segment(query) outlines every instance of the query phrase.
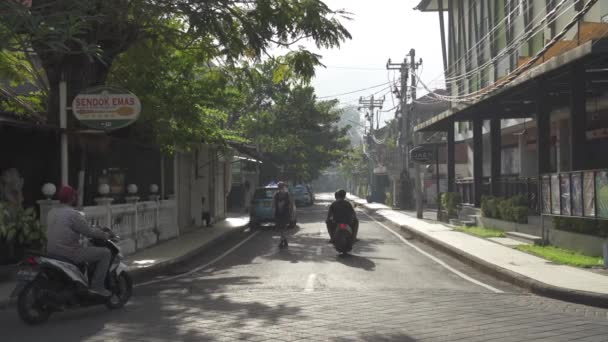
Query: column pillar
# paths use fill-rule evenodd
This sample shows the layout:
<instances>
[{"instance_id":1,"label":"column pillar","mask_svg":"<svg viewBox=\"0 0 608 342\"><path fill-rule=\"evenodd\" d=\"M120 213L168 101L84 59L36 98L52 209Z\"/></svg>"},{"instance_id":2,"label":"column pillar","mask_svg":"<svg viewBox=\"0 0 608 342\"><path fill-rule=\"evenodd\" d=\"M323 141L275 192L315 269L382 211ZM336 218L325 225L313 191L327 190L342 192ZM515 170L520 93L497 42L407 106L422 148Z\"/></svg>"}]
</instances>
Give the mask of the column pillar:
<instances>
[{"instance_id":1,"label":"column pillar","mask_svg":"<svg viewBox=\"0 0 608 342\"><path fill-rule=\"evenodd\" d=\"M483 119L475 119L473 122L473 170L474 186L473 184L474 192L474 204L477 208L481 205L482 185L483 181L483 145L482 141L483 137L482 135Z\"/></svg>"},{"instance_id":2,"label":"column pillar","mask_svg":"<svg viewBox=\"0 0 608 342\"><path fill-rule=\"evenodd\" d=\"M455 183L455 133L454 124L452 121L449 125L447 133L447 176L447 180L448 192L455 192L456 188Z\"/></svg>"},{"instance_id":3,"label":"column pillar","mask_svg":"<svg viewBox=\"0 0 608 342\"><path fill-rule=\"evenodd\" d=\"M501 164L502 160L501 145L501 119L497 118L492 118L490 121L490 128L491 150L491 180L492 194L495 196L500 196L500 191L498 182L501 174Z\"/></svg>"},{"instance_id":4,"label":"column pillar","mask_svg":"<svg viewBox=\"0 0 608 342\"><path fill-rule=\"evenodd\" d=\"M539 82L536 91L536 111L537 133L537 159L539 180L541 175L550 171L550 140L551 136L550 123L550 114L551 108L547 94L543 87L543 82Z\"/></svg>"},{"instance_id":5,"label":"column pillar","mask_svg":"<svg viewBox=\"0 0 608 342\"><path fill-rule=\"evenodd\" d=\"M569 120L561 120L557 122L557 140L556 144L557 148L557 171L562 172L571 171L571 153L573 149L571 146L570 136L571 132L571 125L569 124Z\"/></svg>"},{"instance_id":6,"label":"column pillar","mask_svg":"<svg viewBox=\"0 0 608 342\"><path fill-rule=\"evenodd\" d=\"M578 62L571 70L571 96L570 103L571 107L569 132L570 136L570 156L571 170L582 170L589 167L586 164L586 128L587 124L586 105L586 75L584 66Z\"/></svg>"}]
</instances>

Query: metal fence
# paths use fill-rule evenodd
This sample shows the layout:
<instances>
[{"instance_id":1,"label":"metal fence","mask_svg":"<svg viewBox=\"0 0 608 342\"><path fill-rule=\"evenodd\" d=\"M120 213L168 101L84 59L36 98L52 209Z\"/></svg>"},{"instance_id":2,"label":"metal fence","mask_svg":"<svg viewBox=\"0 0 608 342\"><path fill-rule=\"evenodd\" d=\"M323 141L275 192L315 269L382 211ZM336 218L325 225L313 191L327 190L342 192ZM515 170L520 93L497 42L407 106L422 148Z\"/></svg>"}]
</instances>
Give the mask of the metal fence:
<instances>
[{"instance_id":1,"label":"metal fence","mask_svg":"<svg viewBox=\"0 0 608 342\"><path fill-rule=\"evenodd\" d=\"M496 180L495 184L498 188L496 195L500 197L508 198L516 196L523 196L526 200L531 213L538 213L538 180L535 178L503 177ZM461 194L462 203L468 205L474 205L474 180L471 178L464 178L456 180L456 191ZM491 179L486 177L482 181L482 188L481 192L482 196L491 195L492 184Z\"/></svg>"}]
</instances>

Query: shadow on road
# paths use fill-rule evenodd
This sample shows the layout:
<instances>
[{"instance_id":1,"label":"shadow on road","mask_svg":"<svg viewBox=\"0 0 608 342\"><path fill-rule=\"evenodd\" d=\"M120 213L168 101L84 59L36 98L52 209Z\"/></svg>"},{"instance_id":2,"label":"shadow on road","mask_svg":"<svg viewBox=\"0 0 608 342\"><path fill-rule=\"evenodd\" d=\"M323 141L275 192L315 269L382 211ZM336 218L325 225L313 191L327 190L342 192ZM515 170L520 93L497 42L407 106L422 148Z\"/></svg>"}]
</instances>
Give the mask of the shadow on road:
<instances>
[{"instance_id":1,"label":"shadow on road","mask_svg":"<svg viewBox=\"0 0 608 342\"><path fill-rule=\"evenodd\" d=\"M337 261L347 266L355 268L359 268L363 269L367 271L375 271L376 263L371 260L365 257L351 254L341 255L337 256Z\"/></svg>"}]
</instances>

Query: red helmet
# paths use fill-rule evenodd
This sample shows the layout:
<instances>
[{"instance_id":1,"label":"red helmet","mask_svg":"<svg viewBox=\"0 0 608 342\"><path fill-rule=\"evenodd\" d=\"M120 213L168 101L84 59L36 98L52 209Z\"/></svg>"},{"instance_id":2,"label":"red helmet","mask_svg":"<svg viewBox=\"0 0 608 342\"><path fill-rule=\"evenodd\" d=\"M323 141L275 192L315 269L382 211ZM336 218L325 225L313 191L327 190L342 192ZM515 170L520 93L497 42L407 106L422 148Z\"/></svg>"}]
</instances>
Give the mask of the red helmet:
<instances>
[{"instance_id":1,"label":"red helmet","mask_svg":"<svg viewBox=\"0 0 608 342\"><path fill-rule=\"evenodd\" d=\"M76 190L69 186L61 186L61 187L57 193L57 198L61 203L66 204L72 204L76 198L77 194Z\"/></svg>"}]
</instances>

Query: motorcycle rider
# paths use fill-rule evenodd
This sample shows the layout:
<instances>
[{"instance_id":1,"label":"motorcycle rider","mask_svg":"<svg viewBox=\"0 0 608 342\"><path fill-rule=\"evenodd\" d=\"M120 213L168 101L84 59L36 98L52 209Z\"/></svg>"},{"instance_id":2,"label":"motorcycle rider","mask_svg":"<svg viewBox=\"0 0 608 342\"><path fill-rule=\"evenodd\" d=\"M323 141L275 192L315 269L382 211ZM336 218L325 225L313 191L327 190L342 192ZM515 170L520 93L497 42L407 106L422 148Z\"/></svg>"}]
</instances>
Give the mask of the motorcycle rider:
<instances>
[{"instance_id":1,"label":"motorcycle rider","mask_svg":"<svg viewBox=\"0 0 608 342\"><path fill-rule=\"evenodd\" d=\"M110 265L111 257L111 253L107 248L93 247L85 247L80 244L80 236L105 240L110 238L109 234L92 228L86 221L83 213L75 209L77 198L77 193L71 186L62 186L58 192L57 197L62 206L50 210L47 219L47 253L66 258L77 264L82 263L96 264L89 291L94 294L107 297L112 293L105 288L105 278Z\"/></svg>"},{"instance_id":2,"label":"motorcycle rider","mask_svg":"<svg viewBox=\"0 0 608 342\"><path fill-rule=\"evenodd\" d=\"M328 232L330 236L330 243L333 242L333 239L337 224L342 223L347 224L353 229L353 241L358 241L357 237L359 221L358 221L356 213L350 202L346 201L346 191L342 189L335 192L335 201L330 205L326 221Z\"/></svg>"}]
</instances>

